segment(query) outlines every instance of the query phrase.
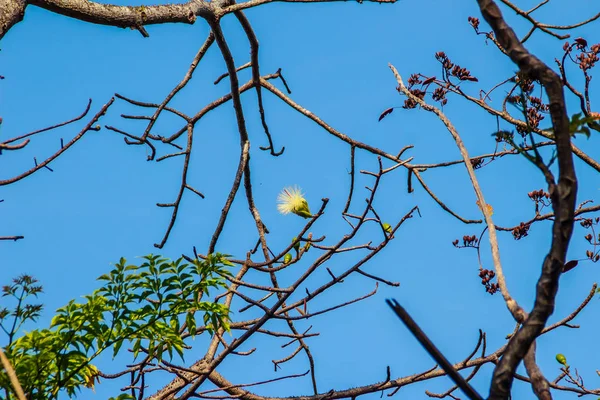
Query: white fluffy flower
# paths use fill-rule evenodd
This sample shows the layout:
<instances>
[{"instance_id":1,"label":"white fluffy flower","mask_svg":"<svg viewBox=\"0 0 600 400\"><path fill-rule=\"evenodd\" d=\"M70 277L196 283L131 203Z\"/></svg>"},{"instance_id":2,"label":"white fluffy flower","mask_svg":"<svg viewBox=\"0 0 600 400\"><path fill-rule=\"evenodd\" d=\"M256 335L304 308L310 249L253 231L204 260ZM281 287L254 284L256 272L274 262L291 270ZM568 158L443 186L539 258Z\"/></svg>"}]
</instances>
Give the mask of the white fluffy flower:
<instances>
[{"instance_id":1,"label":"white fluffy flower","mask_svg":"<svg viewBox=\"0 0 600 400\"><path fill-rule=\"evenodd\" d=\"M300 188L296 186L284 188L283 191L278 195L277 202L278 202L277 206L279 213L286 214L293 213L304 218L308 218L312 217L308 204Z\"/></svg>"}]
</instances>

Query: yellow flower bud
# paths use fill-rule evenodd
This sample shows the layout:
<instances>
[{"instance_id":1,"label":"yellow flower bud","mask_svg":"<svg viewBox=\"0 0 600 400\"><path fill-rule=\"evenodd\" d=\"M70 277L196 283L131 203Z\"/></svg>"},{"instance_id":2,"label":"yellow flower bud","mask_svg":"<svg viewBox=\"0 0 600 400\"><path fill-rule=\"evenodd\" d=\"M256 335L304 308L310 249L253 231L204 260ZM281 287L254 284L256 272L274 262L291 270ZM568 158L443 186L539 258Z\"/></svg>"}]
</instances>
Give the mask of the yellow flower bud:
<instances>
[{"instance_id":1,"label":"yellow flower bud","mask_svg":"<svg viewBox=\"0 0 600 400\"><path fill-rule=\"evenodd\" d=\"M388 223L383 223L383 229L389 234L393 233L392 232L392 226Z\"/></svg>"}]
</instances>

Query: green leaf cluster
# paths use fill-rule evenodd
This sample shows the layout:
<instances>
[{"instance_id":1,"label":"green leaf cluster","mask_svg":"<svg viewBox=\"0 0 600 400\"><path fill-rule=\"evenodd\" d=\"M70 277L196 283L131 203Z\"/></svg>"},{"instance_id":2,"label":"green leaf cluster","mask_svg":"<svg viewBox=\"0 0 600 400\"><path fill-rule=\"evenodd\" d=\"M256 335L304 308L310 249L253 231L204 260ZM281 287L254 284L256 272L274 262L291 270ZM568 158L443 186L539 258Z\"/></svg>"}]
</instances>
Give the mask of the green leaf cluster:
<instances>
[{"instance_id":1,"label":"green leaf cluster","mask_svg":"<svg viewBox=\"0 0 600 400\"><path fill-rule=\"evenodd\" d=\"M598 118L593 116L586 116L584 117L582 113L577 113L572 116L569 125L569 129L572 136L574 136L577 134L583 134L589 139L591 135L590 130L588 126L590 126L597 130L598 130L598 126L596 122Z\"/></svg>"},{"instance_id":2,"label":"green leaf cluster","mask_svg":"<svg viewBox=\"0 0 600 400\"><path fill-rule=\"evenodd\" d=\"M93 388L100 375L91 361L106 350L112 348L112 357L116 356L124 344L131 347L135 359L140 355L159 361L167 355L170 360L174 352L183 358L184 338L207 331L211 334L219 327L229 331L229 309L222 304L202 300L213 289L226 287L225 278L231 275L228 267L232 266L224 254L209 255L205 260L194 260L187 264L182 258L173 261L154 255L144 256L142 265L130 265L123 257L110 272L97 278L104 283L102 287L84 298L83 302L70 301L67 305L57 310L49 329L35 329L14 340L15 329L27 321L37 319L42 307L23 305L27 297L38 293L32 283L20 282L4 288L4 296L11 295L17 299L16 310L0 309L0 325L10 338L5 350L29 399L54 399L64 390L71 398L82 386ZM0 388L10 388L8 378L3 371L0 375ZM4 329L11 315L13 319L12 329ZM202 315L202 328L198 328L197 318Z\"/></svg>"}]
</instances>

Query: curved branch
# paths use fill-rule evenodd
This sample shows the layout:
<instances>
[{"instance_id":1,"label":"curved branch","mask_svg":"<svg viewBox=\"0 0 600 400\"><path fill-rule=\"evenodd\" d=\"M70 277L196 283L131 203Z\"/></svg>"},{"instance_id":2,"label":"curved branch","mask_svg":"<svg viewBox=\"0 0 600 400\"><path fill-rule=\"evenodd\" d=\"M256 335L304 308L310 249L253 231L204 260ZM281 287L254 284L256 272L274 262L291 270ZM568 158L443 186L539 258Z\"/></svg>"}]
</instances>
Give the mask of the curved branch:
<instances>
[{"instance_id":1,"label":"curved branch","mask_svg":"<svg viewBox=\"0 0 600 400\"><path fill-rule=\"evenodd\" d=\"M506 352L495 369L489 399L503 399L508 398L517 367L543 329L549 317L553 313L559 278L563 268L570 239L573 230L577 185L572 153L568 117L564 97L562 80L558 75L523 46L512 29L506 24L499 9L493 0L477 0L483 16L491 27L512 61L519 66L520 70L534 79L539 80L544 87L549 100L549 107L554 130L559 171L558 184L546 176L555 216L551 248L543 263L542 274L537 284L535 305L522 327L509 341Z\"/></svg>"},{"instance_id":2,"label":"curved branch","mask_svg":"<svg viewBox=\"0 0 600 400\"><path fill-rule=\"evenodd\" d=\"M9 150L15 150L23 148L31 141L26 138L40 133L58 128L72 123L82 119L86 116L90 109L92 103L92 99L90 98L87 105L85 109L81 114L76 117L66 121L50 126L40 129L12 138L0 143L0 149ZM27 139L22 142L18 144L14 145L9 145L9 144L22 139Z\"/></svg>"},{"instance_id":3,"label":"curved branch","mask_svg":"<svg viewBox=\"0 0 600 400\"><path fill-rule=\"evenodd\" d=\"M47 166L51 162L67 150L80 139L90 130L93 130L92 125L96 122L103 116L114 101L114 96L108 103L103 106L100 110L80 132L77 136L74 137L71 141L64 145L61 149L45 160L29 170L15 177L4 180L0 180L0 186L11 184L20 180Z\"/></svg>"}]
</instances>

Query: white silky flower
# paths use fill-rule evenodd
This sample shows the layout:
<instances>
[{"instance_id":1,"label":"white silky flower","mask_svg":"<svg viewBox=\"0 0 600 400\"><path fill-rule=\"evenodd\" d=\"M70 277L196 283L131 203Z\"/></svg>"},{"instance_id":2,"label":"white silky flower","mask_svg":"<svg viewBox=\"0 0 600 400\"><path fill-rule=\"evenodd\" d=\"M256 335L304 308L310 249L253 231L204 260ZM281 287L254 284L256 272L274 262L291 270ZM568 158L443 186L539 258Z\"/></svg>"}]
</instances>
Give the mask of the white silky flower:
<instances>
[{"instance_id":1,"label":"white silky flower","mask_svg":"<svg viewBox=\"0 0 600 400\"><path fill-rule=\"evenodd\" d=\"M286 214L293 213L304 218L311 218L312 216L307 202L300 188L296 186L292 187L287 187L282 190L277 199L278 204L277 205L278 211L282 214Z\"/></svg>"}]
</instances>

